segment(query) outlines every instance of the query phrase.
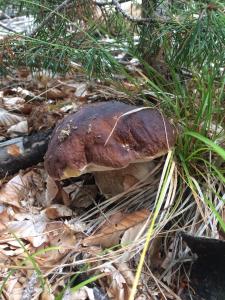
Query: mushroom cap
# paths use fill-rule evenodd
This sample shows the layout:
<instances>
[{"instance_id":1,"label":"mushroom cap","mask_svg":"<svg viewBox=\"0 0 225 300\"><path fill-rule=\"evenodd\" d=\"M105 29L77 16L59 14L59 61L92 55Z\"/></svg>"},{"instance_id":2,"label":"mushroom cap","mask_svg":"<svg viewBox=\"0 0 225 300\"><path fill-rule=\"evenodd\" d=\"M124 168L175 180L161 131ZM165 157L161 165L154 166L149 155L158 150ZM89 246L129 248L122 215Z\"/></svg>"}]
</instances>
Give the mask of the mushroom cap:
<instances>
[{"instance_id":1,"label":"mushroom cap","mask_svg":"<svg viewBox=\"0 0 225 300\"><path fill-rule=\"evenodd\" d=\"M176 137L176 133L175 129L163 115L156 109L144 107L140 108L135 106L115 101L109 101L85 105L78 111L64 118L56 127L52 135L45 158L45 167L50 176L56 179L62 179L79 176L85 173L103 171L124 168L132 163L148 161L165 154L175 143Z\"/></svg>"}]
</instances>

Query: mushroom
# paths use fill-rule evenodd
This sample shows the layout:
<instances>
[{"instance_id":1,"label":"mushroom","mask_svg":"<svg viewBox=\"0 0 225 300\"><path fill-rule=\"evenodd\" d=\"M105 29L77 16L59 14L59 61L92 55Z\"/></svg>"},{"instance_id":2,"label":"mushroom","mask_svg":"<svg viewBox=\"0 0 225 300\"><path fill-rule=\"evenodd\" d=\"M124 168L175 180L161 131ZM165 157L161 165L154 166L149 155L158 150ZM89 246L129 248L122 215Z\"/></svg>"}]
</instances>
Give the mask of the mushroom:
<instances>
[{"instance_id":1,"label":"mushroom","mask_svg":"<svg viewBox=\"0 0 225 300\"><path fill-rule=\"evenodd\" d=\"M93 173L97 184L100 190L107 198L127 190L131 186L145 177L153 167L152 160L167 153L170 148L175 144L176 136L176 132L174 128L158 109L146 107L139 107L115 101L108 101L85 105L78 111L64 118L56 127L52 135L45 158L45 167L49 175L55 179L60 180L72 177L76 177L86 173Z\"/></svg>"}]
</instances>

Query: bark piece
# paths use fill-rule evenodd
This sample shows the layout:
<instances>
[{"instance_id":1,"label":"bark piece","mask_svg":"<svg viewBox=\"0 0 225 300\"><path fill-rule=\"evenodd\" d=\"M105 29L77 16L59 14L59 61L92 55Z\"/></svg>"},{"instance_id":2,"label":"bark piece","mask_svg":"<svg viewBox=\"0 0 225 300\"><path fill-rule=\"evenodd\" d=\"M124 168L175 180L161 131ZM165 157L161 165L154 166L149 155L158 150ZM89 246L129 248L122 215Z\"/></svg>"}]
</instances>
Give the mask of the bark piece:
<instances>
[{"instance_id":1,"label":"bark piece","mask_svg":"<svg viewBox=\"0 0 225 300\"><path fill-rule=\"evenodd\" d=\"M0 143L0 179L13 174L17 172L21 169L25 169L42 161L45 154L52 130L50 128L49 130L41 132L36 133L29 136L20 137L16 138Z\"/></svg>"}]
</instances>

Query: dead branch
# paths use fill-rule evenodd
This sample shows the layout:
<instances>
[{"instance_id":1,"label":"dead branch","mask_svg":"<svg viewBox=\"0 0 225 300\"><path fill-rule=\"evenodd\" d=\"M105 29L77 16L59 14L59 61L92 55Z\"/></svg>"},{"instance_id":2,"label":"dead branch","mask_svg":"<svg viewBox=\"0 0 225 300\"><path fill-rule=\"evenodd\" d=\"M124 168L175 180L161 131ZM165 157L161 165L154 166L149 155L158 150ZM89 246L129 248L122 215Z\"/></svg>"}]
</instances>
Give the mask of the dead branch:
<instances>
[{"instance_id":1,"label":"dead branch","mask_svg":"<svg viewBox=\"0 0 225 300\"><path fill-rule=\"evenodd\" d=\"M104 1L106 2L100 1L95 1L95 4L100 7L109 5L113 5L113 2L111 1ZM121 0L117 1L121 4L121 3L125 3L131 1L129 0Z\"/></svg>"},{"instance_id":2,"label":"dead branch","mask_svg":"<svg viewBox=\"0 0 225 300\"><path fill-rule=\"evenodd\" d=\"M18 34L18 32L6 26L0 22L0 27L1 27L6 30L10 32L12 32L16 34Z\"/></svg>"},{"instance_id":3,"label":"dead branch","mask_svg":"<svg viewBox=\"0 0 225 300\"><path fill-rule=\"evenodd\" d=\"M115 6L116 10L122 14L126 19L132 22L141 23L152 23L158 21L154 18L142 18L134 17L129 14L123 10L118 0L112 0L112 4Z\"/></svg>"},{"instance_id":4,"label":"dead branch","mask_svg":"<svg viewBox=\"0 0 225 300\"><path fill-rule=\"evenodd\" d=\"M52 130L48 130L33 134L29 136L19 137L0 143L0 179L10 175L14 174L20 170L20 169L24 169L32 166L42 161L45 154Z\"/></svg>"}]
</instances>

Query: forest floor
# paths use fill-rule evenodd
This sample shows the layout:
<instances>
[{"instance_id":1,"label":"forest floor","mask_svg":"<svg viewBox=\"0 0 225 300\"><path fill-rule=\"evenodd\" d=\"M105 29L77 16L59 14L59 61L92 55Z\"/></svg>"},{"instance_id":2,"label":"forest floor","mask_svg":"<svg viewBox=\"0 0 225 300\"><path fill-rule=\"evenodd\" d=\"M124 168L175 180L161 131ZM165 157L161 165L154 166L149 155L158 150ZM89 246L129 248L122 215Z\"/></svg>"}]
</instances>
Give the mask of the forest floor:
<instances>
[{"instance_id":1,"label":"forest floor","mask_svg":"<svg viewBox=\"0 0 225 300\"><path fill-rule=\"evenodd\" d=\"M137 88L124 80L123 84L126 92L119 91L118 87L106 82L88 80L83 74L78 72L64 77L57 76L53 78L46 73L31 74L26 68L20 68L12 77L8 76L1 81L0 108L0 154L2 161L9 159L8 172L2 173L0 195L1 235L0 239L1 291L3 299L127 299L132 286L139 255L144 242L143 233L148 223L161 173L163 160L159 160L154 171L155 180L151 185L146 182L141 182L128 192L106 200L100 194L93 178L90 174L76 180L67 180L59 186L48 176L43 166L43 153L38 164L29 155L24 158L20 144L24 136L33 136L41 132L46 132L55 125L58 121L69 113L77 111L82 105L98 101L120 100L124 102L142 104ZM155 290L153 279L152 288L147 285L150 274L143 275L136 299L148 299L149 289ZM148 257L154 257L153 262L155 266L165 263L166 257L160 258L160 249L161 239L157 237ZM140 69L133 67L134 71L141 81L144 77ZM25 158L27 167L24 171L20 165ZM174 294L167 286L163 293ZM150 94L150 98L155 102L154 95ZM127 92L131 91L133 96L128 96ZM136 239L135 243L129 242Z\"/></svg>"}]
</instances>

